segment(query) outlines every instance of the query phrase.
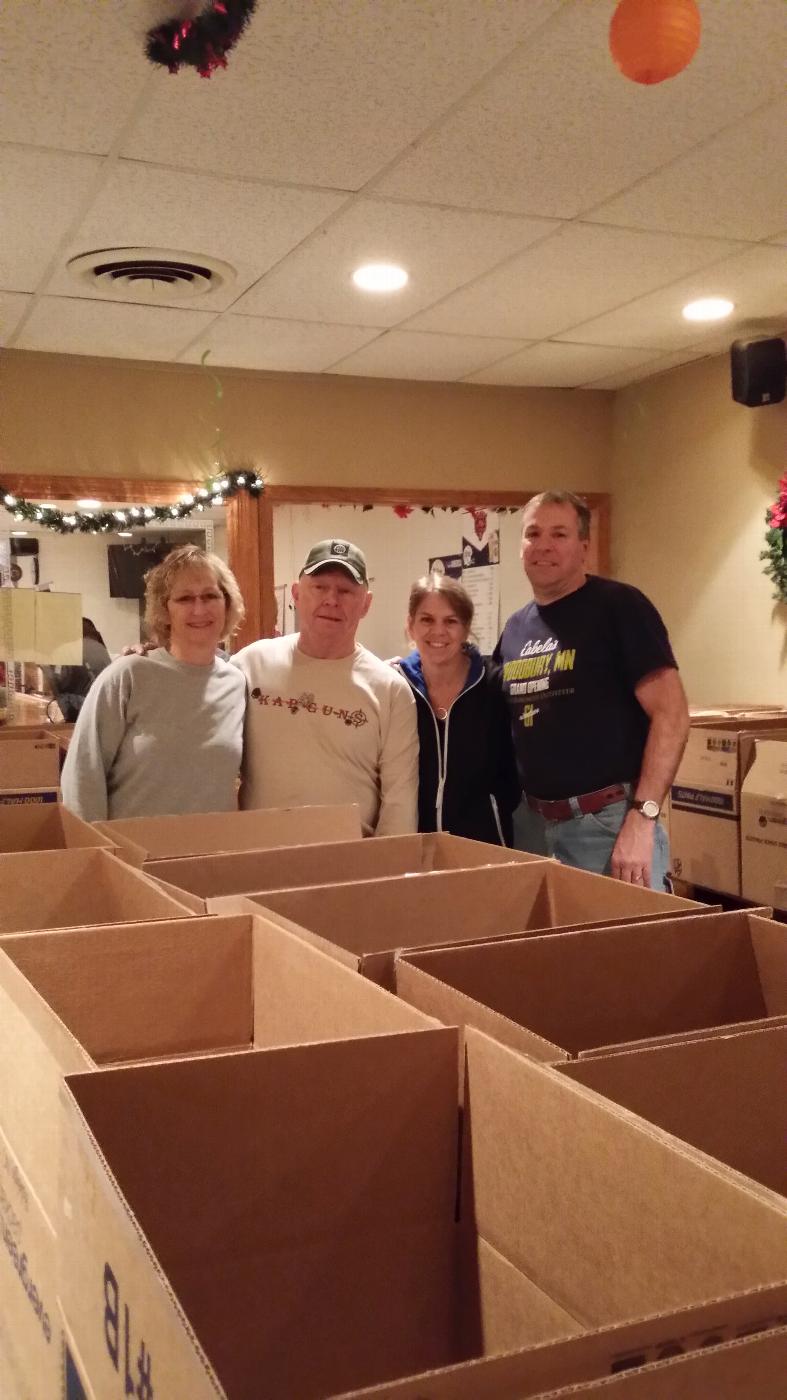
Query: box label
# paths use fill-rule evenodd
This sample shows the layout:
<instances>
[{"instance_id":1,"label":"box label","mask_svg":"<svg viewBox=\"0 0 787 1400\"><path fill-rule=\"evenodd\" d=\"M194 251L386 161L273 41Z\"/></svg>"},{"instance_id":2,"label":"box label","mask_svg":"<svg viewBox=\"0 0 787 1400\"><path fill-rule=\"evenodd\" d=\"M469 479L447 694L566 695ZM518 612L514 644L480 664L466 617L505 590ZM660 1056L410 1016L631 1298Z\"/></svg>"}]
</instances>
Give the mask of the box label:
<instances>
[{"instance_id":1,"label":"box label","mask_svg":"<svg viewBox=\"0 0 787 1400\"><path fill-rule=\"evenodd\" d=\"M737 816L734 792L728 793L684 785L673 785L670 794L672 806L679 810L700 812L736 820Z\"/></svg>"},{"instance_id":2,"label":"box label","mask_svg":"<svg viewBox=\"0 0 787 1400\"><path fill-rule=\"evenodd\" d=\"M140 1337L138 1343L134 1336L132 1319L128 1303L122 1302L118 1281L109 1263L105 1263L103 1281L104 1302L103 1327L106 1347L115 1371L123 1377L121 1394L140 1400L154 1400L154 1391L152 1381L152 1359L144 1339Z\"/></svg>"},{"instance_id":3,"label":"box label","mask_svg":"<svg viewBox=\"0 0 787 1400\"><path fill-rule=\"evenodd\" d=\"M12 1184L19 1191L24 1207L28 1205L27 1192L15 1163L5 1149L1 1147L3 1172L0 1178L0 1247L5 1260L15 1275L15 1284L27 1298L32 1314L37 1320L46 1343L52 1344L52 1326L50 1314L45 1305L41 1290L42 1280L33 1276L27 1251L24 1246L24 1222L18 1213L9 1194Z\"/></svg>"}]
</instances>

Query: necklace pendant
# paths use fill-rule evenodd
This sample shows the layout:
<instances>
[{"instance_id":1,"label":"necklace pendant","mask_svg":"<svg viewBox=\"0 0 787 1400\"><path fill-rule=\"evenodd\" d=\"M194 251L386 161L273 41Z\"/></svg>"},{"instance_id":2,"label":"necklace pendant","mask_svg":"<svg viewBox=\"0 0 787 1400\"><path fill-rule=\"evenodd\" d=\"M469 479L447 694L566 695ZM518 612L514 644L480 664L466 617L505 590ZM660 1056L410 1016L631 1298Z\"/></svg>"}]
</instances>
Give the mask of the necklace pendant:
<instances>
[{"instance_id":1,"label":"necklace pendant","mask_svg":"<svg viewBox=\"0 0 787 1400\"><path fill-rule=\"evenodd\" d=\"M437 718L442 721L446 720L448 716L448 712L446 708L442 707L437 707L436 712Z\"/></svg>"}]
</instances>

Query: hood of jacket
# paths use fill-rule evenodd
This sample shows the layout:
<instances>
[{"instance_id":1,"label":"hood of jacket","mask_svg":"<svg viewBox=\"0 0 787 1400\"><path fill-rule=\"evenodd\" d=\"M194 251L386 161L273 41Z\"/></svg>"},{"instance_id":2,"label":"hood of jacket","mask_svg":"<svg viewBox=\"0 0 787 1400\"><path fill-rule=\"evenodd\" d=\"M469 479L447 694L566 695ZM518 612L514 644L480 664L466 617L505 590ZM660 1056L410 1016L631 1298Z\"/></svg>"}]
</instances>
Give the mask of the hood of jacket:
<instances>
[{"instance_id":1,"label":"hood of jacket","mask_svg":"<svg viewBox=\"0 0 787 1400\"><path fill-rule=\"evenodd\" d=\"M398 662L398 667L413 689L428 700L428 693L420 653L416 650ZM481 677L484 671L484 663L478 648L472 644L467 644L465 649L470 661L470 665L464 686L460 695L476 683Z\"/></svg>"}]
</instances>

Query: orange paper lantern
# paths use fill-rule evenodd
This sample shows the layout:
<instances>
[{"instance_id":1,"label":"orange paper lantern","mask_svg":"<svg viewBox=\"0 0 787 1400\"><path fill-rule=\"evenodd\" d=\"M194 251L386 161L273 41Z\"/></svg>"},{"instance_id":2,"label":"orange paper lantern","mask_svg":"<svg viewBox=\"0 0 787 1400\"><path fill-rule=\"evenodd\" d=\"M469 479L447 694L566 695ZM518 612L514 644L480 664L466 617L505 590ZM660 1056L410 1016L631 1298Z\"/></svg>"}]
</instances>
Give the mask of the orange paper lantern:
<instances>
[{"instance_id":1,"label":"orange paper lantern","mask_svg":"<svg viewBox=\"0 0 787 1400\"><path fill-rule=\"evenodd\" d=\"M612 57L625 76L636 82L647 85L659 83L678 74L690 63L699 45L701 28L701 18L696 0L620 0L610 23L609 42Z\"/></svg>"}]
</instances>

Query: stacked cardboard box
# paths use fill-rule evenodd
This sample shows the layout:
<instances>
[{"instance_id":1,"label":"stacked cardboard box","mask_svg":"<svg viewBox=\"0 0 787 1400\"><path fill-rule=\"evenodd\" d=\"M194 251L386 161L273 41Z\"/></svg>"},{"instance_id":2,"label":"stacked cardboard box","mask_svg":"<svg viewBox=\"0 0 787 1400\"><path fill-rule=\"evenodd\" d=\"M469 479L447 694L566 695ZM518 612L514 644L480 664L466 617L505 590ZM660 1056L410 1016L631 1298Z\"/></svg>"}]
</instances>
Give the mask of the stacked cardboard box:
<instances>
[{"instance_id":1,"label":"stacked cardboard box","mask_svg":"<svg viewBox=\"0 0 787 1400\"><path fill-rule=\"evenodd\" d=\"M754 741L752 762L741 788L741 891L744 898L756 901L762 899L787 913L787 889L783 883L787 878L787 729L777 737L757 737Z\"/></svg>"},{"instance_id":2,"label":"stacked cardboard box","mask_svg":"<svg viewBox=\"0 0 787 1400\"><path fill-rule=\"evenodd\" d=\"M61 747L56 737L46 729L16 727L12 728L0 728L0 805L7 806L56 803L59 799L59 789L61 758Z\"/></svg>"},{"instance_id":3,"label":"stacked cardboard box","mask_svg":"<svg viewBox=\"0 0 787 1400\"><path fill-rule=\"evenodd\" d=\"M697 716L691 727L686 748L670 792L669 827L673 873L681 880L737 897L741 896L741 788L754 759L756 739L787 732L787 712L759 712L733 717L713 719ZM772 903L772 891L764 902Z\"/></svg>"}]
</instances>

